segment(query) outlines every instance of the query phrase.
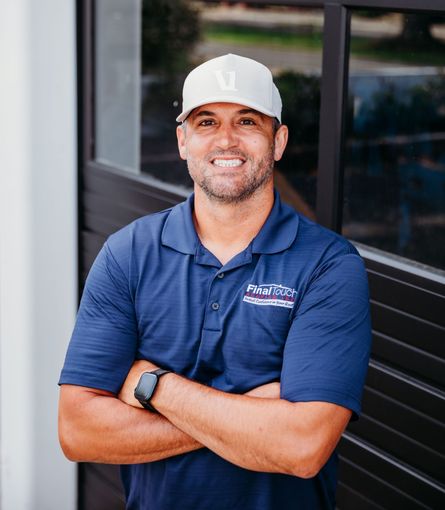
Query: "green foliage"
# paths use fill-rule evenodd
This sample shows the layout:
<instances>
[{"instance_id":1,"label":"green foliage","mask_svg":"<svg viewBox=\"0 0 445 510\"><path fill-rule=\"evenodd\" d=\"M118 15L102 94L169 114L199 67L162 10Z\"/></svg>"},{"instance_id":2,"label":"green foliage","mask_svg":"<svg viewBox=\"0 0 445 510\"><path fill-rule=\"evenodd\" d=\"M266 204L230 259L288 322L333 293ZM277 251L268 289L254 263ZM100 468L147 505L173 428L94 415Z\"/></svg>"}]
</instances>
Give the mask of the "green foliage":
<instances>
[{"instance_id":1,"label":"green foliage","mask_svg":"<svg viewBox=\"0 0 445 510\"><path fill-rule=\"evenodd\" d=\"M387 14L387 12L381 10L375 9L373 10L360 10L356 11L356 15L359 16L369 18L378 18L383 16Z\"/></svg>"},{"instance_id":2,"label":"green foliage","mask_svg":"<svg viewBox=\"0 0 445 510\"><path fill-rule=\"evenodd\" d=\"M391 49L398 51L406 51L410 46L417 51L420 49L427 49L439 51L443 51L445 47L441 41L434 38L431 32L431 26L435 24L441 24L445 23L445 16L425 13L404 13L403 17L402 32L395 37L384 38L376 44L376 48ZM377 18L385 16L388 12L379 10L359 10L356 15L369 18Z\"/></svg>"},{"instance_id":3,"label":"green foliage","mask_svg":"<svg viewBox=\"0 0 445 510\"><path fill-rule=\"evenodd\" d=\"M203 40L221 43L226 43L238 46L252 46L270 48L270 47L288 49L314 51L322 51L322 33L317 31L310 33L302 33L271 30L255 27L206 24L203 28ZM428 38L424 45L422 39L414 44L411 44L401 37L385 37L381 39L355 36L351 38L351 55L357 57L362 57L385 62L400 62L427 65L443 65L445 46L440 40ZM380 17L381 12L377 11Z\"/></svg>"},{"instance_id":4,"label":"green foliage","mask_svg":"<svg viewBox=\"0 0 445 510\"><path fill-rule=\"evenodd\" d=\"M269 47L273 46L282 47L294 47L317 50L322 47L322 31L315 31L311 33L301 33L294 31L289 31L249 26L222 24L209 23L203 27L203 34L206 39L218 42L231 44L235 43L243 45L252 45Z\"/></svg>"},{"instance_id":5,"label":"green foliage","mask_svg":"<svg viewBox=\"0 0 445 510\"><path fill-rule=\"evenodd\" d=\"M142 10L142 70L144 74L151 71L164 72L168 74L180 71L187 67L188 57L191 53L194 46L200 38L200 26L198 13L187 0L144 0Z\"/></svg>"}]
</instances>

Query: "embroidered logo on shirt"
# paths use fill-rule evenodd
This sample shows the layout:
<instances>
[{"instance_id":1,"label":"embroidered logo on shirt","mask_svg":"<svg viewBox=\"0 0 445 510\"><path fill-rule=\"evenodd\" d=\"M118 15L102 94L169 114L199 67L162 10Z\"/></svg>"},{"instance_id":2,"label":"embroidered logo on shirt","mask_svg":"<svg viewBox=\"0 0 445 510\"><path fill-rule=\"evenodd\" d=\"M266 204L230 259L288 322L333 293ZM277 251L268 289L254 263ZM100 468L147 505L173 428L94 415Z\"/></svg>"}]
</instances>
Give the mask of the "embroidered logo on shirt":
<instances>
[{"instance_id":1,"label":"embroidered logo on shirt","mask_svg":"<svg viewBox=\"0 0 445 510\"><path fill-rule=\"evenodd\" d=\"M295 289L284 286L280 284L264 284L258 285L252 284L248 284L242 301L257 305L261 305L278 306L288 308L292 308L295 302L297 293Z\"/></svg>"}]
</instances>

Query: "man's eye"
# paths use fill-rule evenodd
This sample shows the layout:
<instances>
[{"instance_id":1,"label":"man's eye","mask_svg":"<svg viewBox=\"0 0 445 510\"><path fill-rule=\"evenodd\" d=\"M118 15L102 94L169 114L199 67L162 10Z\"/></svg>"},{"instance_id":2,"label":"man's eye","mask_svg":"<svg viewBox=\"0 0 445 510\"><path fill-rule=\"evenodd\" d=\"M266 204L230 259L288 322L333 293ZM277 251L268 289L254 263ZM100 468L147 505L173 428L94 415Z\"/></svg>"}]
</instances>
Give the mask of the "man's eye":
<instances>
[{"instance_id":1,"label":"man's eye","mask_svg":"<svg viewBox=\"0 0 445 510\"><path fill-rule=\"evenodd\" d=\"M202 120L199 124L201 126L209 126L214 124L214 120L212 119L204 119L206 120Z\"/></svg>"},{"instance_id":2,"label":"man's eye","mask_svg":"<svg viewBox=\"0 0 445 510\"><path fill-rule=\"evenodd\" d=\"M243 125L255 125L255 121L252 119L243 119L239 122Z\"/></svg>"}]
</instances>

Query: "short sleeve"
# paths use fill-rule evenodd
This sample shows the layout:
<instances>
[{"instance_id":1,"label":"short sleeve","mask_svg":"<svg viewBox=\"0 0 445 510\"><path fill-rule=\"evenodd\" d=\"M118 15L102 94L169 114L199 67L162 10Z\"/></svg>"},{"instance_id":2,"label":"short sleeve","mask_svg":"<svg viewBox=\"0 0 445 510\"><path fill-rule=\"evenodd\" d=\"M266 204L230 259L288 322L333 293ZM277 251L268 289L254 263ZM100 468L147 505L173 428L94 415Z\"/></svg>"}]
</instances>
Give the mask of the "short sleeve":
<instances>
[{"instance_id":1,"label":"short sleeve","mask_svg":"<svg viewBox=\"0 0 445 510\"><path fill-rule=\"evenodd\" d=\"M113 255L109 246L106 242L94 263L88 276L82 297L74 330L69 345L59 384L72 384L102 389L115 393L119 391L134 360L137 346L137 324L128 279Z\"/></svg>"},{"instance_id":2,"label":"short sleeve","mask_svg":"<svg viewBox=\"0 0 445 510\"><path fill-rule=\"evenodd\" d=\"M325 401L337 404L352 410L356 419L361 410L361 400L369 359L371 340L371 332L367 276L362 259L356 254L350 253L336 257L322 265L310 281L296 311L284 348L281 387L282 398L293 402L302 401Z\"/></svg>"}]
</instances>

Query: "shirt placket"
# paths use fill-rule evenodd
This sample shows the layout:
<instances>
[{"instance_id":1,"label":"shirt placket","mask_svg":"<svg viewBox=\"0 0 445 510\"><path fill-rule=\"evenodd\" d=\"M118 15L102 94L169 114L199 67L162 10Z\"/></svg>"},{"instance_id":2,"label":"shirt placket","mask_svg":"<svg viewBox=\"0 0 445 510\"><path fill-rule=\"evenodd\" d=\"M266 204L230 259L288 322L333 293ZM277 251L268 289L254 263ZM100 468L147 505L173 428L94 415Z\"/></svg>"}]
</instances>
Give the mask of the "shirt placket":
<instances>
[{"instance_id":1,"label":"shirt placket","mask_svg":"<svg viewBox=\"0 0 445 510\"><path fill-rule=\"evenodd\" d=\"M215 267L216 258L201 246L199 256L195 258L197 263L212 266L207 269L211 273L205 306L205 311L201 334L201 340L194 372L201 380L205 379L209 380L223 372L224 368L222 345L226 328L224 322L228 310L226 308L231 301L231 292L233 292L233 278L237 278L236 269L251 262L252 257L250 247L236 256L224 266Z\"/></svg>"}]
</instances>

